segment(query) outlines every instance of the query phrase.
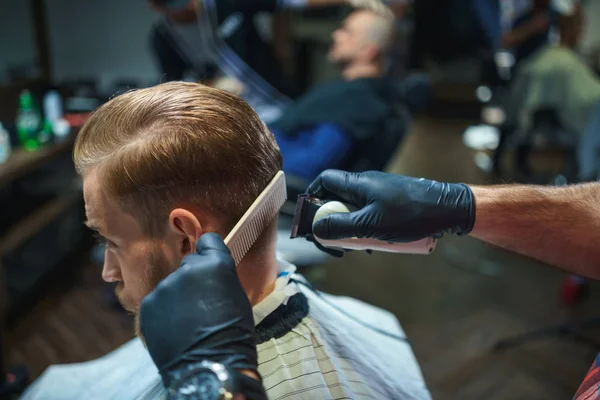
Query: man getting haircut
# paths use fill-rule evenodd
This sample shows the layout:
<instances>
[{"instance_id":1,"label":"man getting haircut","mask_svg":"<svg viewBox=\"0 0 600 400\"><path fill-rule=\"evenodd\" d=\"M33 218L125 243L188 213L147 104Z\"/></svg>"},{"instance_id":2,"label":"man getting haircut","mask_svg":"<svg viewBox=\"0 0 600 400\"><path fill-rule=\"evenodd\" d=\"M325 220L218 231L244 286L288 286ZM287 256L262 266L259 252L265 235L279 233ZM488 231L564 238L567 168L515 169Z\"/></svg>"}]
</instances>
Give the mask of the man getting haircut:
<instances>
[{"instance_id":1,"label":"man getting haircut","mask_svg":"<svg viewBox=\"0 0 600 400\"><path fill-rule=\"evenodd\" d=\"M215 232L224 237L281 168L282 159L274 138L254 111L241 99L229 93L194 83L173 82L126 93L111 100L96 111L79 134L74 151L75 164L84 181L87 223L107 243L102 277L109 282L117 282L117 294L124 307L135 315L143 298L163 279L178 267L183 257L194 249L197 239L206 232ZM304 277L295 273L295 267L276 259L276 222L275 218L236 268L239 278L252 306L257 333L258 369L269 398L385 398L426 399L430 397L418 365L398 323L389 313L352 299L317 294L303 285ZM165 392L161 379L141 340L137 338L98 360L66 367L50 367L26 393L23 399L94 398L110 399L141 398L160 398Z\"/></svg>"}]
</instances>

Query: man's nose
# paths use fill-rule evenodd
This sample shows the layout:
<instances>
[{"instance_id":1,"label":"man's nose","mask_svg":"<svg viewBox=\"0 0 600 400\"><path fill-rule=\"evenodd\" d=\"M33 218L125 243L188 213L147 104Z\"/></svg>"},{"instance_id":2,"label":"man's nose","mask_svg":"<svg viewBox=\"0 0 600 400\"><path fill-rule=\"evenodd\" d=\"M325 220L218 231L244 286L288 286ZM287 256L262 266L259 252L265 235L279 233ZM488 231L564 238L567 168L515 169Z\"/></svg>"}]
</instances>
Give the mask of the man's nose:
<instances>
[{"instance_id":1,"label":"man's nose","mask_svg":"<svg viewBox=\"0 0 600 400\"><path fill-rule=\"evenodd\" d=\"M105 252L104 263L102 273L102 277L104 281L109 283L113 282L117 282L122 280L119 267L117 261L112 253L106 249Z\"/></svg>"}]
</instances>

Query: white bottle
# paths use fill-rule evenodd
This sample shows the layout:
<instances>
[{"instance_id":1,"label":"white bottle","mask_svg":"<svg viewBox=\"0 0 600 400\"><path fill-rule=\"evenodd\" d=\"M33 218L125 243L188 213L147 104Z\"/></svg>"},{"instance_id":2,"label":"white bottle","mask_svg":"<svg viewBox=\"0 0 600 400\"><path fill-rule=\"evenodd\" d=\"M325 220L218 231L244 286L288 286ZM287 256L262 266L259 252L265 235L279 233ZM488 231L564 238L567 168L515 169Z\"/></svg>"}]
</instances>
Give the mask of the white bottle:
<instances>
[{"instance_id":1,"label":"white bottle","mask_svg":"<svg viewBox=\"0 0 600 400\"><path fill-rule=\"evenodd\" d=\"M46 93L43 100L43 104L44 116L46 120L50 122L53 127L55 122L63 117L62 100L60 94L56 90L51 90Z\"/></svg>"},{"instance_id":2,"label":"white bottle","mask_svg":"<svg viewBox=\"0 0 600 400\"><path fill-rule=\"evenodd\" d=\"M10 140L10 136L7 130L6 131L0 122L0 164L4 164L10 156L12 150Z\"/></svg>"}]
</instances>

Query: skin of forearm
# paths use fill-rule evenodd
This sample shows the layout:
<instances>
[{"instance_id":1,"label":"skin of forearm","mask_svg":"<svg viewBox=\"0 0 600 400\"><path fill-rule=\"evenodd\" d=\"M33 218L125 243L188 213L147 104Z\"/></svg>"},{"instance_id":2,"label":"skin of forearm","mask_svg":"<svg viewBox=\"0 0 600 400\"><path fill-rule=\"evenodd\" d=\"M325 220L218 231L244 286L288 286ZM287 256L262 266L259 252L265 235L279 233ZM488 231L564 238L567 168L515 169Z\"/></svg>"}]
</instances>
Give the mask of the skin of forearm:
<instances>
[{"instance_id":1,"label":"skin of forearm","mask_svg":"<svg viewBox=\"0 0 600 400\"><path fill-rule=\"evenodd\" d=\"M479 239L502 248L519 253L556 266L576 274L600 279L600 182L562 187L551 187L508 185L484 187L472 186L476 207L476 222L471 235Z\"/></svg>"}]
</instances>

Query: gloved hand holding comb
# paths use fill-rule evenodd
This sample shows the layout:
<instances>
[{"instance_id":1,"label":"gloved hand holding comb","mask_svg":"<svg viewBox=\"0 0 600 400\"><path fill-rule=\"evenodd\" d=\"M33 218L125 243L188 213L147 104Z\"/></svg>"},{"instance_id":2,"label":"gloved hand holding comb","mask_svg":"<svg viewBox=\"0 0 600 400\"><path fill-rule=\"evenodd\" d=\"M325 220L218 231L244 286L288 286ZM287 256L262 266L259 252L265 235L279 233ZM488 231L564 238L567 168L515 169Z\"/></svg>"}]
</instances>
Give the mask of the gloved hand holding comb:
<instances>
[{"instance_id":1,"label":"gloved hand holding comb","mask_svg":"<svg viewBox=\"0 0 600 400\"><path fill-rule=\"evenodd\" d=\"M215 363L224 367L230 377L231 392L244 394L248 400L261 400L267 398L261 383L253 378L258 378L256 341L252 308L236 272L235 263L222 239L216 233L206 233L199 238L196 245L196 253L185 256L180 267L166 278L143 300L140 310L140 327L150 354L162 377L166 387L174 394L168 398L177 398L178 387L185 390L189 386L197 386L198 393L209 390L212 385L194 381L194 369L204 362Z\"/></svg>"}]
</instances>

